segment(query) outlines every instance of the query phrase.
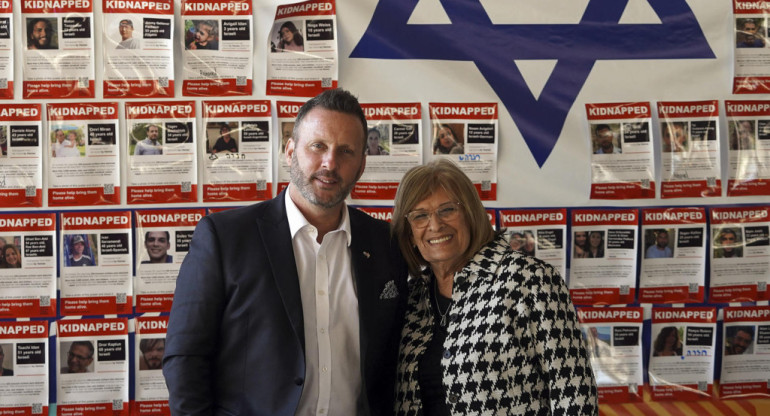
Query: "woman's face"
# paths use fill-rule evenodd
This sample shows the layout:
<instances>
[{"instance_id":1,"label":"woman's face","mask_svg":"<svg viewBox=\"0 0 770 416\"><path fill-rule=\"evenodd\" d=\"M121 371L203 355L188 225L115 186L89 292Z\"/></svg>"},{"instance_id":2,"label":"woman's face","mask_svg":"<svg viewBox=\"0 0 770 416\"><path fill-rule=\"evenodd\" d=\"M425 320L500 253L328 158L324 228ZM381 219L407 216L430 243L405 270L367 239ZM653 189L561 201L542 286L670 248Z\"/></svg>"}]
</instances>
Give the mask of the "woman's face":
<instances>
[{"instance_id":1,"label":"woman's face","mask_svg":"<svg viewBox=\"0 0 770 416\"><path fill-rule=\"evenodd\" d=\"M368 133L367 141L369 149L369 154L374 154L373 151L376 153L378 151L379 147L379 141L380 137L378 133L374 131Z\"/></svg>"},{"instance_id":2,"label":"woman's face","mask_svg":"<svg viewBox=\"0 0 770 416\"><path fill-rule=\"evenodd\" d=\"M294 36L292 32L289 28L285 27L281 29L280 28L281 35L284 42L288 44L293 42L293 38Z\"/></svg>"},{"instance_id":3,"label":"woman's face","mask_svg":"<svg viewBox=\"0 0 770 416\"><path fill-rule=\"evenodd\" d=\"M17 251L11 247L7 247L5 251L5 257L6 263L13 266L14 265L18 264L18 260L19 260Z\"/></svg>"},{"instance_id":4,"label":"woman's face","mask_svg":"<svg viewBox=\"0 0 770 416\"><path fill-rule=\"evenodd\" d=\"M441 220L435 212L441 206L455 201L442 189L438 189L415 206L411 211L425 211L430 213L429 224L424 228L416 228L410 225L412 233L412 242L416 245L422 256L431 266L434 271L449 270L456 265L458 259L468 248L470 244L470 229L461 208L459 214L449 220Z\"/></svg>"},{"instance_id":5,"label":"woman's face","mask_svg":"<svg viewBox=\"0 0 770 416\"><path fill-rule=\"evenodd\" d=\"M583 247L586 243L587 237L586 232L575 232L575 244L578 246Z\"/></svg>"},{"instance_id":6,"label":"woman's face","mask_svg":"<svg viewBox=\"0 0 770 416\"><path fill-rule=\"evenodd\" d=\"M594 232L590 234L590 244L592 248L599 248L601 244L602 240L602 238L601 234L597 232Z\"/></svg>"},{"instance_id":7,"label":"woman's face","mask_svg":"<svg viewBox=\"0 0 770 416\"><path fill-rule=\"evenodd\" d=\"M667 337L666 336L665 345L668 347L672 347L676 344L677 340L677 335L676 331L671 331Z\"/></svg>"},{"instance_id":8,"label":"woman's face","mask_svg":"<svg viewBox=\"0 0 770 416\"><path fill-rule=\"evenodd\" d=\"M455 144L456 140L451 130L447 127L440 127L438 135L439 141L441 146L445 148L451 148Z\"/></svg>"}]
</instances>

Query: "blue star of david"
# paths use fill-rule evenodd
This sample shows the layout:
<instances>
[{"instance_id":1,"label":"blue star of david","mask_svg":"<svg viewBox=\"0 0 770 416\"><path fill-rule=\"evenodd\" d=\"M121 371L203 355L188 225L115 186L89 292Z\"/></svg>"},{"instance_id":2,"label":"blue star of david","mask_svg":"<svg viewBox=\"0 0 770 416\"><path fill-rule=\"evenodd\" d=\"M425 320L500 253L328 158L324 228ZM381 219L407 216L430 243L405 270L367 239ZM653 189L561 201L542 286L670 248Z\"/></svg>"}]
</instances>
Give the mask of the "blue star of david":
<instances>
[{"instance_id":1,"label":"blue star of david","mask_svg":"<svg viewBox=\"0 0 770 416\"><path fill-rule=\"evenodd\" d=\"M568 113L597 60L704 59L716 58L686 0L647 0L662 24L618 24L628 0L591 0L578 24L493 24L479 0L439 0L452 24L406 24L419 0L380 0L367 30L350 55L354 58L450 60L474 62L512 117L537 163L541 168L551 153L560 135ZM558 60L539 97L533 95L513 60L547 60Z\"/></svg>"}]
</instances>

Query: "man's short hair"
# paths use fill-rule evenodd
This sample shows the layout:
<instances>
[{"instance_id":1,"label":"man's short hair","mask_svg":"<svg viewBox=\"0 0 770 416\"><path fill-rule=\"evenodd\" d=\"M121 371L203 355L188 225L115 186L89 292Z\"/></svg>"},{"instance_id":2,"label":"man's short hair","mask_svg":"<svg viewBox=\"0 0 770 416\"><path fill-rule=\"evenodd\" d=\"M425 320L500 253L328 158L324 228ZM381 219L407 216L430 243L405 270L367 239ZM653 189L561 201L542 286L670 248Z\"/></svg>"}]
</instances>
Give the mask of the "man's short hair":
<instances>
[{"instance_id":1,"label":"man's short hair","mask_svg":"<svg viewBox=\"0 0 770 416\"><path fill-rule=\"evenodd\" d=\"M149 129L152 127L156 127L160 132L160 127L156 124L147 124L145 127L145 132L149 132Z\"/></svg>"},{"instance_id":2,"label":"man's short hair","mask_svg":"<svg viewBox=\"0 0 770 416\"><path fill-rule=\"evenodd\" d=\"M152 350L156 345L163 343L164 346L165 344L165 339L163 338L154 338L152 339L142 339L139 346L140 350L143 354L147 352Z\"/></svg>"},{"instance_id":3,"label":"man's short hair","mask_svg":"<svg viewBox=\"0 0 770 416\"><path fill-rule=\"evenodd\" d=\"M750 335L750 336L753 341L754 337L754 327L752 326L730 326L732 327L728 327L728 338L732 338L736 336L738 332L745 332Z\"/></svg>"},{"instance_id":4,"label":"man's short hair","mask_svg":"<svg viewBox=\"0 0 770 416\"><path fill-rule=\"evenodd\" d=\"M131 20L129 19L124 19L119 22L119 25L123 25L124 23L132 28L133 28L133 24Z\"/></svg>"},{"instance_id":5,"label":"man's short hair","mask_svg":"<svg viewBox=\"0 0 770 416\"><path fill-rule=\"evenodd\" d=\"M362 143L365 149L368 133L367 120L359 103L357 98L347 90L338 88L325 91L313 98L307 101L299 110L296 117L293 133L293 138L295 142L299 140L298 134L298 130L301 125L304 118L310 111L318 107L328 110L335 111L354 116L359 119L361 123Z\"/></svg>"},{"instance_id":6,"label":"man's short hair","mask_svg":"<svg viewBox=\"0 0 770 416\"><path fill-rule=\"evenodd\" d=\"M170 241L170 235L169 231L162 231L165 233L167 241L171 242ZM150 231L149 231L145 233L145 244L149 237Z\"/></svg>"},{"instance_id":7,"label":"man's short hair","mask_svg":"<svg viewBox=\"0 0 770 416\"><path fill-rule=\"evenodd\" d=\"M92 358L94 353L94 347L92 342L90 341L74 341L70 346L70 352L74 347L78 346L82 346L87 348L89 352L89 358Z\"/></svg>"},{"instance_id":8,"label":"man's short hair","mask_svg":"<svg viewBox=\"0 0 770 416\"><path fill-rule=\"evenodd\" d=\"M726 229L722 229L719 234L719 239L723 238L723 236L727 234L732 234L737 240L737 234L733 229L729 228L724 228Z\"/></svg>"}]
</instances>

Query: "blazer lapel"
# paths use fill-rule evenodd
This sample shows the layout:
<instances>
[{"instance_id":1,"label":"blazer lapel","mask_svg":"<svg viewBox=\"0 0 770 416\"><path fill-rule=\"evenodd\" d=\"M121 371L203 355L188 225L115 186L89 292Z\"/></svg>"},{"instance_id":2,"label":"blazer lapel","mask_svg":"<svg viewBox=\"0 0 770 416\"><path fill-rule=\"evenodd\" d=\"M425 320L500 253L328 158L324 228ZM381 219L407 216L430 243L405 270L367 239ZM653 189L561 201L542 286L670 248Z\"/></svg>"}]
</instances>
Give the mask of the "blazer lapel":
<instances>
[{"instance_id":1,"label":"blazer lapel","mask_svg":"<svg viewBox=\"0 0 770 416\"><path fill-rule=\"evenodd\" d=\"M372 241L366 226L358 221L356 215L351 215L351 230L352 234L351 245L351 258L353 275L355 280L359 307L359 317L360 339L361 362L365 364L368 345L371 339L370 331L375 331L378 326L379 289L381 284L378 278L384 272L375 269L372 255L383 255L382 251L377 251L372 245Z\"/></svg>"},{"instance_id":2,"label":"blazer lapel","mask_svg":"<svg viewBox=\"0 0 770 416\"><path fill-rule=\"evenodd\" d=\"M303 314L300 291L299 281L285 206L285 190L272 200L266 203L268 205L264 216L257 218L263 246L267 252L267 256L277 288L294 331L301 344L304 352L305 347Z\"/></svg>"}]
</instances>

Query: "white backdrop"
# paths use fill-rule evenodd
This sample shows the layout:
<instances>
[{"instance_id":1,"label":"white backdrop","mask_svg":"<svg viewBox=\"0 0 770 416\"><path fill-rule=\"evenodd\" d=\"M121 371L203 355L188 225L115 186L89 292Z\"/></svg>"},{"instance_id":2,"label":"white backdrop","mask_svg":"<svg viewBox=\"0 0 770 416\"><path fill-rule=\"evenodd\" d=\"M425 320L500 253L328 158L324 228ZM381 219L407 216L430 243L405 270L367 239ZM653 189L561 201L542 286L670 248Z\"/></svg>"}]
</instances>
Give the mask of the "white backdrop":
<instances>
[{"instance_id":1,"label":"white backdrop","mask_svg":"<svg viewBox=\"0 0 770 416\"><path fill-rule=\"evenodd\" d=\"M473 62L425 60L392 60L348 57L367 29L378 0L337 0L339 51L339 85L357 94L362 102L401 102L418 101L423 104L424 132L428 132L427 102L500 102L499 138L498 200L485 203L490 207L536 207L706 205L766 202L767 197L609 201L589 201L591 156L584 103L649 101L670 100L719 99L722 114L724 99L768 99L767 95L737 96L731 94L733 47L733 22L730 0L686 0L717 59L600 60L596 62L570 111L554 150L542 167L538 166L516 125L499 99ZM494 24L563 24L578 23L585 9L593 0L481 0ZM277 4L286 3L272 0L254 0L254 36L255 42L254 99L295 99L290 97L265 97L265 61L268 50L268 39ZM409 20L410 24L451 24L439 0L412 0L417 4ZM516 62L536 97L548 79L555 60ZM646 0L628 0L619 24L660 23L659 19ZM95 0L94 22L97 97L101 97L102 53L101 0ZM187 99L181 96L181 48L175 42L176 99ZM15 97L21 97L21 50L15 50L16 85ZM21 15L19 2L14 2L16 44L21 44ZM176 1L176 37L181 36L180 2ZM722 146L723 188L726 184L726 146ZM722 143L726 143L726 124L721 113L720 132ZM389 201L354 201L361 204L386 205ZM656 164L656 183L660 186L659 160ZM653 118L653 131L657 140L657 118ZM125 129L121 126L121 143L125 146ZM429 140L423 138L428 155ZM202 131L199 117L198 133Z\"/></svg>"}]
</instances>

